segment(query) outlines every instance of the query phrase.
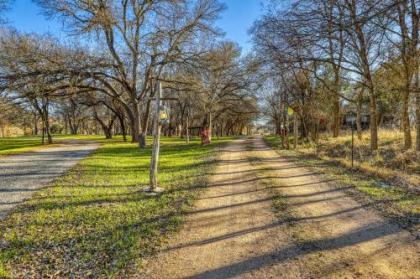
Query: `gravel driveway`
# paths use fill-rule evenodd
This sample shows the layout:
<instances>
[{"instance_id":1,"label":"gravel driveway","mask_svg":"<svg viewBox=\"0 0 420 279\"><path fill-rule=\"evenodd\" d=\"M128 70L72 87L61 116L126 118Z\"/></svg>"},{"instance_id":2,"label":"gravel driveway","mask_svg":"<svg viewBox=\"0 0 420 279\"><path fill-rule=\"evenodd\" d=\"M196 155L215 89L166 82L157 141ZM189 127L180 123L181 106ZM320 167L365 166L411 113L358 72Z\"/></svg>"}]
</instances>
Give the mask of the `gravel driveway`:
<instances>
[{"instance_id":1,"label":"gravel driveway","mask_svg":"<svg viewBox=\"0 0 420 279\"><path fill-rule=\"evenodd\" d=\"M82 159L88 155L99 146L98 144L82 142L78 143L74 142L70 142L56 147L52 147L29 153L3 157L0 158L0 220L4 219L8 212L14 207L21 203L26 199L30 197L39 189L51 182L57 177L63 174Z\"/></svg>"}]
</instances>

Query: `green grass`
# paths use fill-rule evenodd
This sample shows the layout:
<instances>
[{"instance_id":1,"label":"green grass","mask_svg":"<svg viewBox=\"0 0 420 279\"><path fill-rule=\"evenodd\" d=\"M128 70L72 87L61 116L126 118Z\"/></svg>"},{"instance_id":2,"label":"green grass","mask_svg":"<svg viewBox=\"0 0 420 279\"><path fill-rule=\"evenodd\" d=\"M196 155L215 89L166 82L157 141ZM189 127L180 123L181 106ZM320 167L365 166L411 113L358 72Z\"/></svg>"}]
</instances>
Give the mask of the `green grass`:
<instances>
[{"instance_id":1,"label":"green grass","mask_svg":"<svg viewBox=\"0 0 420 279\"><path fill-rule=\"evenodd\" d=\"M50 146L51 145L41 145L41 136L23 136L19 137L14 137L0 138L0 156L5 155L10 155L19 154L27 152L34 151L38 149ZM94 141L102 143L122 140L122 136L116 136L111 140L105 139L103 135L53 135L53 143L58 144L64 140L83 140Z\"/></svg>"},{"instance_id":2,"label":"green grass","mask_svg":"<svg viewBox=\"0 0 420 279\"><path fill-rule=\"evenodd\" d=\"M420 152L416 152L413 148L409 150L404 150L403 145L403 134L400 130L380 129L378 137L379 139L379 150L373 154L370 149L370 136L369 131L364 131L360 141L355 134L354 145L354 164L357 169L365 174L378 177L386 181L391 184L399 184L404 187L410 187L414 188L420 184ZM347 168L351 167L351 153L352 148L351 133L344 131L339 137L333 138L328 135L321 135L316 145L312 142L307 142L299 144L299 152L308 154L309 155L314 154L318 157L325 160L333 160L337 163ZM269 136L265 139L274 147L279 148L281 147L280 141L274 136Z\"/></svg>"},{"instance_id":3,"label":"green grass","mask_svg":"<svg viewBox=\"0 0 420 279\"><path fill-rule=\"evenodd\" d=\"M0 223L0 274L5 274L6 270L16 277L29 274L82 278L93 274L97 277L124 278L130 270L141 264L143 258L151 254L160 243L167 232L174 231L179 225L182 212L188 209L201 186L205 185L205 173L210 165L208 159L217 145L230 139L215 140L210 146L201 146L197 140L188 144L177 138L164 138L162 141L159 178L160 186L166 189L165 193L157 197L146 196L141 190L148 182L149 166L151 149L139 150L135 144L116 142L106 143L96 152L51 186L40 191L30 200L16 210L4 221Z\"/></svg>"},{"instance_id":4,"label":"green grass","mask_svg":"<svg viewBox=\"0 0 420 279\"><path fill-rule=\"evenodd\" d=\"M122 141L122 136L120 135L113 136L113 138L111 139L106 139L104 135L53 135L53 140L60 142L60 141L67 140L80 140L93 141L105 143L107 142ZM127 135L127 141L131 141L131 137Z\"/></svg>"},{"instance_id":5,"label":"green grass","mask_svg":"<svg viewBox=\"0 0 420 279\"><path fill-rule=\"evenodd\" d=\"M263 139L283 156L326 175L326 177L335 181L337 185L346 186L352 186L354 190L352 193L363 202L372 202L377 205L376 207L386 214L394 218L403 225L411 226L417 224L420 211L420 197L415 192L409 191L398 184L389 183L375 172L359 168L354 171L352 171L348 164L336 160L330 157L316 155L313 149L307 147L301 147L297 150L285 150L279 149L280 143L280 139L276 136L267 136Z\"/></svg>"},{"instance_id":6,"label":"green grass","mask_svg":"<svg viewBox=\"0 0 420 279\"><path fill-rule=\"evenodd\" d=\"M16 137L4 138L0 138L0 156L3 155L16 154L33 150L40 146L41 145L41 141L39 137L30 137L26 136L24 137Z\"/></svg>"}]
</instances>

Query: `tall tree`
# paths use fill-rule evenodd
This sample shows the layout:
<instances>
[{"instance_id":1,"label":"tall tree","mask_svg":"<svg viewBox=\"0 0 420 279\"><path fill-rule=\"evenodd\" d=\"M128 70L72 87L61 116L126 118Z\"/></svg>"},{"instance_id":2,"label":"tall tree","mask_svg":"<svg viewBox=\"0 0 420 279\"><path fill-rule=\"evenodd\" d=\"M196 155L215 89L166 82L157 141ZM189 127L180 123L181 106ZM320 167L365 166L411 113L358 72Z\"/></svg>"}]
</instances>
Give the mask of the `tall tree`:
<instances>
[{"instance_id":1,"label":"tall tree","mask_svg":"<svg viewBox=\"0 0 420 279\"><path fill-rule=\"evenodd\" d=\"M129 119L133 141L138 141L141 130L140 124L141 106L151 89L151 80L160 78L165 66L178 60L185 54L190 55L189 51L182 51L186 43L195 40L202 32L214 32L211 25L223 7L217 0L173 1L161 0L151 1L111 0L107 1L97 0L88 1L76 0L65 0L61 1L49 0L36 0L49 16L60 16L73 32L82 35L93 35L97 37L99 42L97 46L111 61L112 67L102 72L97 72L92 76L101 86L106 88L106 94L118 99L125 109Z\"/></svg>"}]
</instances>

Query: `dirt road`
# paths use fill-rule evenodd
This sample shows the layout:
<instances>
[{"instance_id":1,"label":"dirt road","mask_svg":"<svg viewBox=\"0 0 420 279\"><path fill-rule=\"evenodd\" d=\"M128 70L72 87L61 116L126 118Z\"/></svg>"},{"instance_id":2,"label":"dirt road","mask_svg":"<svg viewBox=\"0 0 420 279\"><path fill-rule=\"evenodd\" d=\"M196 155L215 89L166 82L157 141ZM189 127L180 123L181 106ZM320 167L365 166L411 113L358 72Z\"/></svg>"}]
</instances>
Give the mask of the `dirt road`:
<instances>
[{"instance_id":1,"label":"dirt road","mask_svg":"<svg viewBox=\"0 0 420 279\"><path fill-rule=\"evenodd\" d=\"M67 142L61 145L23 154L7 156L0 158L0 220L4 218L9 211L26 199L32 196L32 194L42 187L48 184L55 178L68 170L83 158L98 147L99 144L73 141L74 142Z\"/></svg>"},{"instance_id":2,"label":"dirt road","mask_svg":"<svg viewBox=\"0 0 420 279\"><path fill-rule=\"evenodd\" d=\"M168 242L159 254L144 265L146 269L139 273L139 278L420 278L419 255L419 245L415 238L409 233L381 217L372 209L358 203L341 190L335 188L332 181L326 181L319 175L279 157L277 153L266 146L262 139L257 137L252 139L235 141L223 150L217 167L211 175L211 183L194 208L188 215L187 220L181 232ZM280 211L277 216L273 213L272 197L277 194L282 196L281 201L285 203L284 212Z\"/></svg>"}]
</instances>

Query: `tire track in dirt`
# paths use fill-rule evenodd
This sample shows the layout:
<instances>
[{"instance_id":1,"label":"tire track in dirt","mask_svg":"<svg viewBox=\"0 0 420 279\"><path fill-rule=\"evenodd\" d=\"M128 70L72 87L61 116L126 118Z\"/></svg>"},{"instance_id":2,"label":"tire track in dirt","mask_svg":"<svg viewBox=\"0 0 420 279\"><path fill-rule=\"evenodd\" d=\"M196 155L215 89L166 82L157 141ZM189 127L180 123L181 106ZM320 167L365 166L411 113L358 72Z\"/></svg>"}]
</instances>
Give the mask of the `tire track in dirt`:
<instances>
[{"instance_id":1,"label":"tire track in dirt","mask_svg":"<svg viewBox=\"0 0 420 279\"><path fill-rule=\"evenodd\" d=\"M210 177L210 184L187 217L184 227L161 251L157 256L144 263L145 269L137 275L141 278L420 278L419 266L419 243L411 234L378 215L376 211L360 204L342 190L335 187L320 175L282 158L265 144L260 136L251 139L234 141L222 150L217 167ZM286 203L284 211L275 216L272 209L273 194L279 194Z\"/></svg>"},{"instance_id":2,"label":"tire track in dirt","mask_svg":"<svg viewBox=\"0 0 420 279\"><path fill-rule=\"evenodd\" d=\"M238 276L242 278L278 278L281 274L281 278L300 278L300 268L293 256L297 253L296 249L290 241L288 236L282 232L284 226L278 222L272 210L271 195L258 180L254 167L248 160L249 151L246 150L247 140L236 140L223 149L215 169L210 178L210 184L196 204L194 209L189 213L184 227L157 256L145 263L146 268L138 277L143 278L230 278ZM291 246L288 252L289 259L281 265L264 265L271 261L278 248L283 246ZM242 264L236 267L234 263L245 263L246 268Z\"/></svg>"},{"instance_id":3,"label":"tire track in dirt","mask_svg":"<svg viewBox=\"0 0 420 279\"><path fill-rule=\"evenodd\" d=\"M325 181L322 176L296 164L280 157L275 151L268 149L261 136L253 139L256 155L259 159L258 167L267 171L260 171L259 175L285 200L290 225L288 231L300 248L299 259L305 263L304 277L322 278L420 278L419 255L420 251L418 240L407 231L376 213L374 209L359 203L345 193L343 189L339 189L333 185L334 181Z\"/></svg>"}]
</instances>

